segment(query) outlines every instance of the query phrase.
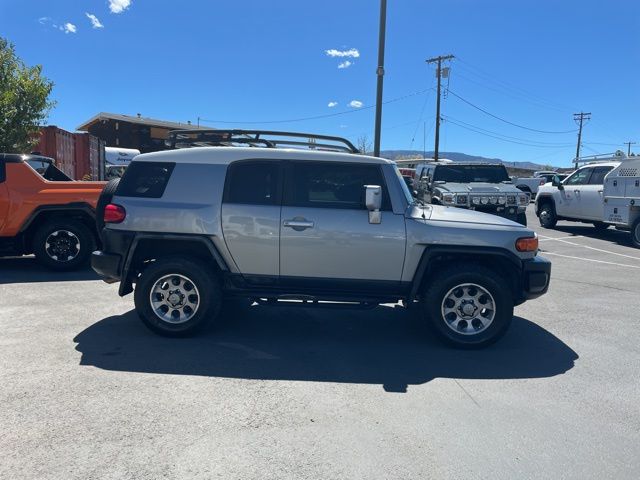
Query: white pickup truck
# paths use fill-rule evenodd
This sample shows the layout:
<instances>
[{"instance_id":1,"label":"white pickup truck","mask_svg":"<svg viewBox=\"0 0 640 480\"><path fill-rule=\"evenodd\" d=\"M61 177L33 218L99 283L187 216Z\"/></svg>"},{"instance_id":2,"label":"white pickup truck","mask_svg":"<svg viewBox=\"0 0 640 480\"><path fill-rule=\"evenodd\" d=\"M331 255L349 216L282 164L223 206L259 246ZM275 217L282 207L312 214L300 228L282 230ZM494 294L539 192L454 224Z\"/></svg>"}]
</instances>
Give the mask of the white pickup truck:
<instances>
[{"instance_id":1,"label":"white pickup truck","mask_svg":"<svg viewBox=\"0 0 640 480\"><path fill-rule=\"evenodd\" d=\"M563 178L567 176L553 171L535 171L532 177L526 177L522 178L516 177L512 177L513 184L522 191L530 194L532 199L535 197L540 187L551 181L554 176L559 175Z\"/></svg>"},{"instance_id":2,"label":"white pickup truck","mask_svg":"<svg viewBox=\"0 0 640 480\"><path fill-rule=\"evenodd\" d=\"M631 231L633 245L640 248L640 159L623 157L618 161L607 161L590 163L580 168L562 182L557 179L540 187L535 203L535 211L541 225L546 228L554 228L558 220L565 220L591 223L598 229L603 230L612 225L619 229Z\"/></svg>"}]
</instances>

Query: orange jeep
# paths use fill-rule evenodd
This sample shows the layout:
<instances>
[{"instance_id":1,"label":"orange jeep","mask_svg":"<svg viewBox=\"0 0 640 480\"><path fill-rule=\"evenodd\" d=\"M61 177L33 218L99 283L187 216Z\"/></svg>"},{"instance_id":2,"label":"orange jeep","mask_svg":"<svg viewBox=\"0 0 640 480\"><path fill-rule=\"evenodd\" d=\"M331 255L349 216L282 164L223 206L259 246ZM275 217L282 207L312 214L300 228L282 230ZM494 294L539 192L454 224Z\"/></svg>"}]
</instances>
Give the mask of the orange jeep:
<instances>
[{"instance_id":1,"label":"orange jeep","mask_svg":"<svg viewBox=\"0 0 640 480\"><path fill-rule=\"evenodd\" d=\"M95 222L95 211L98 198L106 182L74 181L56 167L52 159L36 155L0 154L0 256L26 255L33 253L42 264L55 270L70 270L81 265L95 248L99 240Z\"/></svg>"}]
</instances>

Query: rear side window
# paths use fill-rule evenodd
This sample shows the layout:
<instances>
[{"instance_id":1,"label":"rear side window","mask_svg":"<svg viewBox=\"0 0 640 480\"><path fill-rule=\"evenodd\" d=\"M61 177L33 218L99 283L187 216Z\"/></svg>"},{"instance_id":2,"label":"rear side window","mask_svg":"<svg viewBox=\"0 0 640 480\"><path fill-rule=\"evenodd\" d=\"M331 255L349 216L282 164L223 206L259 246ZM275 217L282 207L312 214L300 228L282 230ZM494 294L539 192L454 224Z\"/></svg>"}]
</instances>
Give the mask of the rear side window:
<instances>
[{"instance_id":1,"label":"rear side window","mask_svg":"<svg viewBox=\"0 0 640 480\"><path fill-rule=\"evenodd\" d=\"M133 161L127 168L118 186L116 196L154 198L161 198L176 163L160 162L137 162Z\"/></svg>"},{"instance_id":2,"label":"rear side window","mask_svg":"<svg viewBox=\"0 0 640 480\"><path fill-rule=\"evenodd\" d=\"M380 185L383 190L383 210L390 210L390 203L381 170L377 165L363 164L348 164L326 161L328 162L296 162L291 167L287 182L286 205L304 207L351 209L365 209L365 185Z\"/></svg>"},{"instance_id":3,"label":"rear side window","mask_svg":"<svg viewBox=\"0 0 640 480\"><path fill-rule=\"evenodd\" d=\"M238 163L234 163L229 166L223 199L225 203L260 205L275 205L280 203L280 162L248 161L243 161Z\"/></svg>"},{"instance_id":4,"label":"rear side window","mask_svg":"<svg viewBox=\"0 0 640 480\"><path fill-rule=\"evenodd\" d=\"M589 185L603 185L605 177L613 168L612 166L604 166L600 167L595 167L591 176L589 179Z\"/></svg>"}]
</instances>

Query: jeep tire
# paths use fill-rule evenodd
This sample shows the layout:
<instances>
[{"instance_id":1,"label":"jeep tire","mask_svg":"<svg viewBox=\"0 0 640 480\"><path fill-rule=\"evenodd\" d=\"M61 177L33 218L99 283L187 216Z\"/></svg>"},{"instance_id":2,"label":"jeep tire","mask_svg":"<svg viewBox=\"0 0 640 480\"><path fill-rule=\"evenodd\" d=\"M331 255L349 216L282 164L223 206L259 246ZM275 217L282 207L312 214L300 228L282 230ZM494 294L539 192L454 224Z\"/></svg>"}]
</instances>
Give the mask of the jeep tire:
<instances>
[{"instance_id":1,"label":"jeep tire","mask_svg":"<svg viewBox=\"0 0 640 480\"><path fill-rule=\"evenodd\" d=\"M483 266L474 264L453 266L429 279L429 284L424 291L421 300L424 315L433 331L451 345L460 348L482 348L495 342L506 332L512 320L514 304L511 294L511 289L501 275Z\"/></svg>"},{"instance_id":2,"label":"jeep tire","mask_svg":"<svg viewBox=\"0 0 640 480\"><path fill-rule=\"evenodd\" d=\"M631 234L631 240L634 247L639 248L640 248L640 217L634 221L634 222L632 226L630 234Z\"/></svg>"},{"instance_id":3,"label":"jeep tire","mask_svg":"<svg viewBox=\"0 0 640 480\"><path fill-rule=\"evenodd\" d=\"M96 246L94 235L88 227L80 221L60 218L47 221L36 230L32 242L32 248L36 258L40 263L53 270L64 271L76 269L85 263Z\"/></svg>"},{"instance_id":4,"label":"jeep tire","mask_svg":"<svg viewBox=\"0 0 640 480\"><path fill-rule=\"evenodd\" d=\"M210 322L219 316L223 299L220 278L202 262L186 256L174 256L154 261L143 272L136 285L134 299L136 310L144 324L152 331L163 336L178 337L190 336L200 331Z\"/></svg>"},{"instance_id":5,"label":"jeep tire","mask_svg":"<svg viewBox=\"0 0 640 480\"><path fill-rule=\"evenodd\" d=\"M557 223L557 216L555 210L553 206L550 202L546 201L547 202L543 203L539 210L538 215L539 220L542 227L551 229L555 227Z\"/></svg>"}]
</instances>

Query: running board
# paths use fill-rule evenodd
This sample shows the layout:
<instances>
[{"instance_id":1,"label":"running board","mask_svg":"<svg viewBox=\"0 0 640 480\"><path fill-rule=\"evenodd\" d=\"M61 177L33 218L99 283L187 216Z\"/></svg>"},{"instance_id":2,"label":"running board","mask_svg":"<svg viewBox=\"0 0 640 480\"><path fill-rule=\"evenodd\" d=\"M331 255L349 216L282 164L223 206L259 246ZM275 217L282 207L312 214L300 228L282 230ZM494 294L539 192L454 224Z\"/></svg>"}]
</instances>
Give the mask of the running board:
<instances>
[{"instance_id":1,"label":"running board","mask_svg":"<svg viewBox=\"0 0 640 480\"><path fill-rule=\"evenodd\" d=\"M314 308L339 309L372 309L379 305L379 301L363 301L357 302L350 300L346 300L342 301L333 299L331 300L322 300L312 296L306 295L280 295L276 297L262 297L254 298L254 301L260 305L271 306Z\"/></svg>"}]
</instances>

